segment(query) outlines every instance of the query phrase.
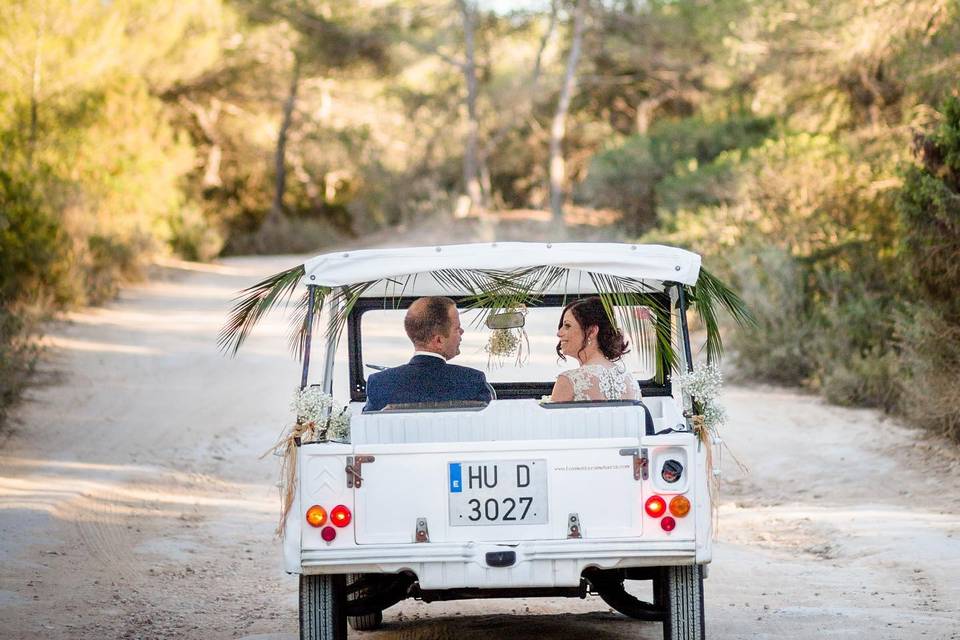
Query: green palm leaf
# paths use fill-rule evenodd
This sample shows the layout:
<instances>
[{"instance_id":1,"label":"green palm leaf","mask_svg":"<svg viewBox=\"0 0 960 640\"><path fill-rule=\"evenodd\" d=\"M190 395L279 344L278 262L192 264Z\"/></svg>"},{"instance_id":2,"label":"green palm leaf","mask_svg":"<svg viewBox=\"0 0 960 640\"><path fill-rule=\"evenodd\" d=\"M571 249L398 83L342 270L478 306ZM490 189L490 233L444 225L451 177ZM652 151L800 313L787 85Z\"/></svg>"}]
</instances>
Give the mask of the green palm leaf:
<instances>
[{"instance_id":1,"label":"green palm leaf","mask_svg":"<svg viewBox=\"0 0 960 640\"><path fill-rule=\"evenodd\" d=\"M273 275L242 291L236 299L227 321L218 334L218 348L235 356L253 328L261 318L279 304L288 302L298 284L305 274L304 265L300 265Z\"/></svg>"},{"instance_id":2,"label":"green palm leaf","mask_svg":"<svg viewBox=\"0 0 960 640\"><path fill-rule=\"evenodd\" d=\"M756 326L756 321L746 304L737 294L718 278L706 269L701 268L696 285L687 288L691 302L696 309L707 334L706 346L708 363L714 362L722 356L723 348L716 311L717 306L724 308L740 327Z\"/></svg>"},{"instance_id":3,"label":"green palm leaf","mask_svg":"<svg viewBox=\"0 0 960 640\"><path fill-rule=\"evenodd\" d=\"M653 294L658 291L641 282L616 276L587 272L612 322L625 330L630 339L644 354L652 352L653 341L665 358L656 360L656 379L661 382L665 379L664 361L670 370L677 366L669 312L664 313ZM442 287L467 293L467 308L483 310L477 321L482 324L490 313L504 309L515 309L533 304L570 274L570 269L554 266L540 266L507 271L487 270L438 270L432 275ZM288 304L305 271L302 264L269 277L242 291L217 339L220 349L234 355L263 316L281 304ZM299 360L303 360L308 327L317 328L325 306L331 311L326 336L339 336L354 305L364 293L383 280L353 284L333 289L326 287L310 287L295 305L291 325L290 345ZM740 326L756 324L744 301L718 278L702 267L696 286L684 286L706 329L708 362L714 362L722 353L722 343L717 315L717 307L725 309ZM637 307L648 307L653 314L653 335L633 310ZM416 275L386 280L401 288L398 295L403 295ZM313 295L313 317L308 317L310 295Z\"/></svg>"},{"instance_id":4,"label":"green palm leaf","mask_svg":"<svg viewBox=\"0 0 960 640\"><path fill-rule=\"evenodd\" d=\"M616 326L624 328L632 343L641 350L641 354L650 353L649 347L655 339L658 348L657 352L662 354L670 370L677 366L677 361L673 344L669 310L663 310L653 294L653 290L643 283L624 278L604 274L588 273L596 289L609 318ZM634 311L639 307L647 307L653 315L654 336L652 340L642 320ZM663 384L667 372L663 370L661 357L655 359L655 379Z\"/></svg>"}]
</instances>

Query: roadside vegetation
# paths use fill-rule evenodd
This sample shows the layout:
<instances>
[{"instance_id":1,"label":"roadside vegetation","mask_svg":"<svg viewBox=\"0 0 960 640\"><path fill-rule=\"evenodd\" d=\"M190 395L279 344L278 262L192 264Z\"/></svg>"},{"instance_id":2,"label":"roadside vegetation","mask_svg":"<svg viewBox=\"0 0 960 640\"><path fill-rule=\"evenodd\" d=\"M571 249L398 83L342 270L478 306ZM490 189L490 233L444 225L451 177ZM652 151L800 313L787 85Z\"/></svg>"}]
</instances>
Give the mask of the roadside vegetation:
<instances>
[{"instance_id":1,"label":"roadside vegetation","mask_svg":"<svg viewBox=\"0 0 960 640\"><path fill-rule=\"evenodd\" d=\"M31 339L41 319L72 306L103 302L158 253L202 261L229 254L313 251L385 228L514 209L550 209L559 229L564 207L618 214L624 239L673 243L702 253L714 271L734 281L760 321L756 331L734 333L730 342L740 376L818 390L833 403L877 407L960 440L960 306L960 104L957 100L960 10L953 1L664 0L644 3L555 0L507 13L470 1L207 0L189 3L13 0L0 17L0 141L0 416L21 391L37 354Z\"/></svg>"}]
</instances>

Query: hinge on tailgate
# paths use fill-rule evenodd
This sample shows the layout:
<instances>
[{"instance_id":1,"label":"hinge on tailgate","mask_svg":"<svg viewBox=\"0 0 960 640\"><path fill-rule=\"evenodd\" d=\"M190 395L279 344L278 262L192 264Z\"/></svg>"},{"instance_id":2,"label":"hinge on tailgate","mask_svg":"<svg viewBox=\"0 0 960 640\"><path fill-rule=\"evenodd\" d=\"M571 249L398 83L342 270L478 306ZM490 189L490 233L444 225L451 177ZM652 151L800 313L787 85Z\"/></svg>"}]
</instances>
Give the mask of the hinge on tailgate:
<instances>
[{"instance_id":1,"label":"hinge on tailgate","mask_svg":"<svg viewBox=\"0 0 960 640\"><path fill-rule=\"evenodd\" d=\"M632 448L628 449L621 449L618 453L622 456L633 456L633 475L635 480L648 479L648 452L646 448L636 449L638 448Z\"/></svg>"},{"instance_id":2,"label":"hinge on tailgate","mask_svg":"<svg viewBox=\"0 0 960 640\"><path fill-rule=\"evenodd\" d=\"M347 488L360 488L362 484L361 466L365 463L371 463L375 461L375 457L367 455L359 455L355 457L349 456L346 459L346 463Z\"/></svg>"}]
</instances>

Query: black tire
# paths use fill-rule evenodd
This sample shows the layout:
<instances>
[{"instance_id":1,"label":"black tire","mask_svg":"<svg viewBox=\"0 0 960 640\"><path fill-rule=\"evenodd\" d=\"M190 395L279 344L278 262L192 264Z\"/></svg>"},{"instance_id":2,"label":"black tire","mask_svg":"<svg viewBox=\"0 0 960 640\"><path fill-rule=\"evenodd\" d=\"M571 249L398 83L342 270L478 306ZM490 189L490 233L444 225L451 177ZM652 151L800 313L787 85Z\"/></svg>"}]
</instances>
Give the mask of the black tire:
<instances>
[{"instance_id":1,"label":"black tire","mask_svg":"<svg viewBox=\"0 0 960 640\"><path fill-rule=\"evenodd\" d=\"M382 625L383 619L383 614L381 610L376 612L359 616L347 616L347 621L350 628L359 631L368 631L377 629ZM350 592L349 586L354 583L360 580L363 574L347 574L346 579L346 584L349 592L347 596L348 601L362 598L368 594L368 590L364 589L353 592Z\"/></svg>"},{"instance_id":2,"label":"black tire","mask_svg":"<svg viewBox=\"0 0 960 640\"><path fill-rule=\"evenodd\" d=\"M668 567L664 568L662 576L654 584L654 593L659 595L656 599L663 598L666 611L663 626L663 640L705 640L703 585L702 568L698 565Z\"/></svg>"},{"instance_id":3,"label":"black tire","mask_svg":"<svg viewBox=\"0 0 960 640\"><path fill-rule=\"evenodd\" d=\"M300 575L300 586L299 612L300 620L300 640L347 640L347 618L345 614L346 592L345 575Z\"/></svg>"}]
</instances>

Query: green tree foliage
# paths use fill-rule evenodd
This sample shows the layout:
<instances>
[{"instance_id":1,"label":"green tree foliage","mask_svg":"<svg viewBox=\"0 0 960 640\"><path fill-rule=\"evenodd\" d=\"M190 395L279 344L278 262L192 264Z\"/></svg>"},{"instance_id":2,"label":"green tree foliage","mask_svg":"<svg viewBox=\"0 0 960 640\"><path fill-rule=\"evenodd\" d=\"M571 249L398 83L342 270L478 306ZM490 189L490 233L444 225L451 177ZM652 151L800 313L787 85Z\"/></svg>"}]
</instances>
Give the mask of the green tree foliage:
<instances>
[{"instance_id":1,"label":"green tree foliage","mask_svg":"<svg viewBox=\"0 0 960 640\"><path fill-rule=\"evenodd\" d=\"M657 226L659 211L674 211L680 206L688 207L719 203L724 185L735 181L723 163L712 164L724 152L749 149L760 144L771 134L774 124L773 119L748 116L738 116L712 122L697 117L657 122L647 134L633 135L616 147L599 153L592 158L587 177L582 184L580 193L583 200L597 206L615 209L623 213L626 226L634 232L642 232Z\"/></svg>"},{"instance_id":2,"label":"green tree foliage","mask_svg":"<svg viewBox=\"0 0 960 640\"><path fill-rule=\"evenodd\" d=\"M960 202L960 99L952 97L947 100L943 109L943 119L936 131L928 135L917 135L916 150L920 165L911 166L905 171L904 184L897 203L903 221L903 255L913 282L925 303L932 305L949 322L960 324Z\"/></svg>"},{"instance_id":3,"label":"green tree foliage","mask_svg":"<svg viewBox=\"0 0 960 640\"><path fill-rule=\"evenodd\" d=\"M957 416L956 404L960 397L960 299L957 293L960 282L960 99L952 95L945 102L940 123L933 132L917 135L914 146L919 163L906 167L903 185L897 203L903 226L902 255L916 299L910 306L910 318L900 323L904 346L904 361L912 374L914 383L907 393L907 410L914 420L960 440L960 420Z\"/></svg>"}]
</instances>

